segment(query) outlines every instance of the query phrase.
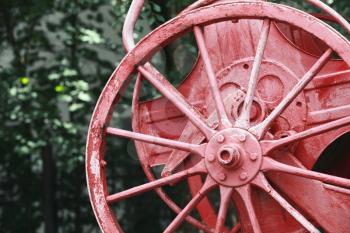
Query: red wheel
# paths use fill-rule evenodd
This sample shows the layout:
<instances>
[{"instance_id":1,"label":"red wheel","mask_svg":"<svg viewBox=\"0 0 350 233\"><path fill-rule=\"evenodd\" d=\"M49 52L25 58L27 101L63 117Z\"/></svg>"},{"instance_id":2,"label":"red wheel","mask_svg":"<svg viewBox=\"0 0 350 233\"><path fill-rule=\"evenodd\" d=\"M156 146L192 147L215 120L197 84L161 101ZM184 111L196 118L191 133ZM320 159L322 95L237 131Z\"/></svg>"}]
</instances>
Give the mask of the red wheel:
<instances>
[{"instance_id":1,"label":"red wheel","mask_svg":"<svg viewBox=\"0 0 350 233\"><path fill-rule=\"evenodd\" d=\"M347 89L350 60L350 43L337 32L316 18L293 8L271 3L253 2L225 2L191 11L171 20L148 35L126 56L112 75L101 95L93 114L88 135L86 158L87 181L91 202L98 222L103 232L123 232L109 205L154 189L175 212L177 216L164 232L173 232L186 220L204 232L237 232L240 225L243 232L294 232L306 230L310 232L350 232L350 201L349 194L350 180L310 170L326 146L339 136L349 131L350 117L345 116L348 108L334 105L349 105L349 98L343 95L333 101L326 98L340 86ZM104 158L106 139L109 135L135 139L141 163L150 182L115 194L110 194L107 187ZM189 31L193 27L200 54L200 58L190 75L177 89L149 65L142 66L157 50ZM110 118L119 99L121 90L128 85L134 71L139 71L144 79L151 83L164 97L144 103L138 101L141 83L139 79L136 85L134 99L133 132L110 127ZM302 29L324 42L328 47L320 57L311 56L298 50L283 37L273 22L283 22ZM160 188L189 178L193 198L182 210ZM229 205L233 201L237 209L240 224L226 229L225 224ZM221 198L218 211L213 210L211 201L205 197L214 189L219 189ZM162 178L153 174L151 168L157 165L165 165ZM190 212L198 206L202 221L190 217ZM169 120L173 114L189 120L179 121ZM161 121L164 115L167 122L160 127L154 117ZM325 185L332 190L336 190L337 195L324 190ZM337 54L342 60L331 60L332 54ZM229 33L225 36L217 37L213 32L220 33ZM313 200L322 201L322 205L309 202ZM346 208L338 207L339 203L347 204ZM152 119L146 125L145 117ZM156 156L163 149L163 156ZM288 215L281 217L282 210ZM209 220L206 215L215 216ZM171 148L164 153L164 148ZM203 184L200 177L205 177Z\"/></svg>"}]
</instances>

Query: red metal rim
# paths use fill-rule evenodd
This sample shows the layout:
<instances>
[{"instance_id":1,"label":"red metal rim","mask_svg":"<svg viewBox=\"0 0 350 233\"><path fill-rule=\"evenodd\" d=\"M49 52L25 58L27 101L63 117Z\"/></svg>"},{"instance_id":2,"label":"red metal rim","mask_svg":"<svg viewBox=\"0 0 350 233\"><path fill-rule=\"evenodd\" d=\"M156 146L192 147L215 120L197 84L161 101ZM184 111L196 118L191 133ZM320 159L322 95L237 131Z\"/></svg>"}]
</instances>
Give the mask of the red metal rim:
<instances>
[{"instance_id":1,"label":"red metal rim","mask_svg":"<svg viewBox=\"0 0 350 233\"><path fill-rule=\"evenodd\" d=\"M232 18L268 18L289 23L298 27L303 28L322 40L328 42L328 45L341 56L348 65L350 64L349 42L333 29L311 16L295 9L288 7L270 3L256 2L239 2L235 3L230 3L218 4L214 6L206 7L190 12L172 20L154 31L139 43L134 50L129 53L123 60L119 66L113 73L101 95L94 112L89 129L86 154L86 165L88 188L95 215L101 228L105 232L122 232L122 231L108 205L106 199L108 195L106 184L106 178L100 161L104 159L104 147L105 129L108 125L113 105L119 91L125 82L132 73L136 65L141 64L162 46L179 36L195 24L197 25L206 24Z\"/></svg>"}]
</instances>

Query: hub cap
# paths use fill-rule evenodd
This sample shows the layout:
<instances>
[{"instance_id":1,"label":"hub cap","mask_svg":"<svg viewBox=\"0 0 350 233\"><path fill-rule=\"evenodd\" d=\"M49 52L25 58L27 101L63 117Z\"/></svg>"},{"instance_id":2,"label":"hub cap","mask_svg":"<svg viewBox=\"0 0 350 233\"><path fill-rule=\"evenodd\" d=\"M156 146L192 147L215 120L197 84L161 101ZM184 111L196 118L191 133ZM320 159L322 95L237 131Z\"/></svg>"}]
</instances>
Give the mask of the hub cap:
<instances>
[{"instance_id":1,"label":"hub cap","mask_svg":"<svg viewBox=\"0 0 350 233\"><path fill-rule=\"evenodd\" d=\"M259 142L252 134L245 130L237 128L232 128L223 130L216 134L209 142L205 154L205 160L206 166L211 177L219 183L226 186L233 187L241 186L251 181L258 173L262 162L262 151Z\"/></svg>"}]
</instances>

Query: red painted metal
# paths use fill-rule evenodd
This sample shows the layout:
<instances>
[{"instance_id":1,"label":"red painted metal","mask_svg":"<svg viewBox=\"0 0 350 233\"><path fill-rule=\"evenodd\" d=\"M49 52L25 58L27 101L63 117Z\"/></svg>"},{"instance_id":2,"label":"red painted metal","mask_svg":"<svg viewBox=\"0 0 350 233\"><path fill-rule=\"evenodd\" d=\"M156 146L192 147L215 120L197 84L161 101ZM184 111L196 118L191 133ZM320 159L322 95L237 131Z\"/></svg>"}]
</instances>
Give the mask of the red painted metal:
<instances>
[{"instance_id":1,"label":"red painted metal","mask_svg":"<svg viewBox=\"0 0 350 233\"><path fill-rule=\"evenodd\" d=\"M350 131L350 68L350 42L321 20L336 21L349 33L350 26L340 15L320 1L312 0L307 1L325 12L321 15L311 15L289 7L263 1L229 1L201 0L188 7L175 18L156 29L135 45L132 35L134 26L144 4L144 0L132 1L123 32L123 42L128 53L113 73L102 93L93 114L88 135L86 158L87 181L91 202L98 222L103 232L123 232L117 220L118 213L113 213L110 207L113 203L153 190L178 215L163 232L175 232L185 220L203 232L252 233L309 232L350 233L350 177L343 172L334 173L334 169L344 167L335 163L331 175L312 170L321 157L322 152L338 138ZM149 182L114 194L108 192L105 170L105 141L108 136L124 137L135 141L139 159ZM191 33L192 28L199 50L198 60L190 73L179 86L175 87L147 61L160 49L186 33ZM118 102L120 93L135 72L139 73L135 83L132 107L132 131L113 128L110 124L111 116ZM175 190L177 182L187 180L192 199L185 207L179 207L161 187L171 184ZM147 80L163 97L144 102L140 101L141 86ZM207 194L215 189L219 190L220 203L217 209ZM350 162L348 150L342 154L334 154L345 158L340 161ZM237 219L232 227L227 225L228 215ZM201 219L194 219L190 213L196 209ZM160 176L152 169L160 166L164 169ZM229 209L230 204L234 206L236 213ZM334 176L341 173L343 177Z\"/></svg>"}]
</instances>

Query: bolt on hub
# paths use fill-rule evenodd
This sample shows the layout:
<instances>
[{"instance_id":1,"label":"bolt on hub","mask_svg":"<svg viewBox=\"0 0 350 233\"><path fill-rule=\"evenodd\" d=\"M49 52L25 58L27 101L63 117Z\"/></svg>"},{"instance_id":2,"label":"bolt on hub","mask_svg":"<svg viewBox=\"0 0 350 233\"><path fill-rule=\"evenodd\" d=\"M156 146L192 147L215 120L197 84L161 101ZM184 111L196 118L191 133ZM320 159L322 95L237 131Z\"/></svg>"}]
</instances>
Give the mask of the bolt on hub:
<instances>
[{"instance_id":1,"label":"bolt on hub","mask_svg":"<svg viewBox=\"0 0 350 233\"><path fill-rule=\"evenodd\" d=\"M206 165L210 175L220 184L231 187L240 186L252 180L259 171L262 159L262 155L260 145L256 138L250 132L237 128L229 128L231 129L226 129L219 132L209 141L206 149L205 156Z\"/></svg>"}]
</instances>

